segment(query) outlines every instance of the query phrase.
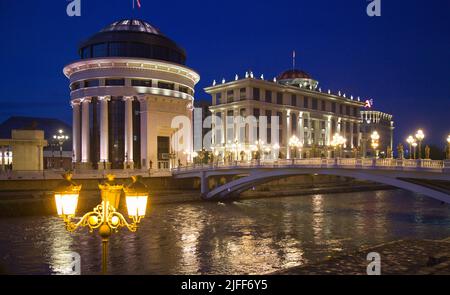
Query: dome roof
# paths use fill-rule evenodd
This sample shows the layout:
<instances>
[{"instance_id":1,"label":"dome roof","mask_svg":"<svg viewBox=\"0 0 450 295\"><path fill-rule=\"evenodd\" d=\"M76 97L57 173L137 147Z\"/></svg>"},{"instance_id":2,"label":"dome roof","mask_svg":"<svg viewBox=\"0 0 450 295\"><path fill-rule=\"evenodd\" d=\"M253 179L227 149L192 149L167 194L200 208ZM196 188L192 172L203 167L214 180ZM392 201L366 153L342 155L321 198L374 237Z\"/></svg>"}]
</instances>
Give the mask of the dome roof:
<instances>
[{"instance_id":1,"label":"dome roof","mask_svg":"<svg viewBox=\"0 0 450 295\"><path fill-rule=\"evenodd\" d=\"M160 35L162 35L160 31L158 29L147 22L140 20L127 20L129 19L125 20L117 21L109 25L103 29L102 28L101 32L120 31L124 31L143 32Z\"/></svg>"},{"instance_id":2,"label":"dome roof","mask_svg":"<svg viewBox=\"0 0 450 295\"><path fill-rule=\"evenodd\" d=\"M141 20L131 19L125 19L110 24L81 44L79 48L79 52L81 59L91 58L112 57L124 57L153 59L167 61L184 65L186 60L186 52L173 41L162 34L160 30L147 22Z\"/></svg>"},{"instance_id":3,"label":"dome roof","mask_svg":"<svg viewBox=\"0 0 450 295\"><path fill-rule=\"evenodd\" d=\"M307 73L301 70L293 69L289 70L288 70L280 74L277 78L277 80L281 80L300 79L312 79L310 75Z\"/></svg>"}]
</instances>

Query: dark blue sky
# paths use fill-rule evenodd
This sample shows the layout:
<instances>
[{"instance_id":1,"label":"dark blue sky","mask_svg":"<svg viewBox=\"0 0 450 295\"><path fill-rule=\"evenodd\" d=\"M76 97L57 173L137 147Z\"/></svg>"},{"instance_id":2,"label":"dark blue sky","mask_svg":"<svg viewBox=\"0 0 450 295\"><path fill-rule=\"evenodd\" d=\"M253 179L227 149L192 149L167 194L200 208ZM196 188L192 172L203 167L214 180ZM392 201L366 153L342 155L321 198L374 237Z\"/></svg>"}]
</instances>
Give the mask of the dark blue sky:
<instances>
[{"instance_id":1,"label":"dark blue sky","mask_svg":"<svg viewBox=\"0 0 450 295\"><path fill-rule=\"evenodd\" d=\"M261 1L230 0L224 1L158 1L142 0L142 9L132 11L132 0L82 0L82 17L67 17L65 10L68 2L64 0L16 1L0 0L1 52L0 122L12 115L26 115L56 117L71 122L68 83L62 72L63 66L77 59L77 47L80 42L115 20L132 17L144 19L159 28L165 34L185 48L188 54L188 65L199 72L202 78L197 88L197 99L209 98L202 89L214 80L233 79L236 72L242 76L247 69L252 69L258 78L262 72L268 80L291 66L291 53L294 48L297 52L297 67L308 72L319 81L322 88L374 99L377 109L394 114L396 123L396 139L402 140L419 127L424 128L429 140L439 144L443 143L450 129L450 0L420 0L414 1L382 0L382 17L369 18L366 13L367 0Z\"/></svg>"}]
</instances>

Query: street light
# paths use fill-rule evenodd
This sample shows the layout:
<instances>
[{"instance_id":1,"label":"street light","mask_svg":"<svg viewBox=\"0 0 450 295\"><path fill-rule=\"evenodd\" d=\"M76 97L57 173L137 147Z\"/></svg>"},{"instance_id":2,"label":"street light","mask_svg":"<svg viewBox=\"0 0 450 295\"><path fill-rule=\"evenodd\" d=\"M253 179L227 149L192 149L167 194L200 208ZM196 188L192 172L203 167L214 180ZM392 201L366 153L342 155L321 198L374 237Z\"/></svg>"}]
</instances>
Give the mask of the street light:
<instances>
[{"instance_id":1,"label":"street light","mask_svg":"<svg viewBox=\"0 0 450 295\"><path fill-rule=\"evenodd\" d=\"M58 132L58 134L53 136L53 139L58 143L60 151L60 168L64 167L63 166L63 161L62 157L63 147L64 142L68 140L69 138L69 136L65 135L64 134L63 130L59 129Z\"/></svg>"},{"instance_id":2,"label":"street light","mask_svg":"<svg viewBox=\"0 0 450 295\"><path fill-rule=\"evenodd\" d=\"M300 159L301 157L301 149L303 146L302 142L296 137L298 136L293 135L289 140L289 145L291 149L294 148L295 152L295 156L294 158L298 157L297 156L298 149L300 149Z\"/></svg>"},{"instance_id":3,"label":"street light","mask_svg":"<svg viewBox=\"0 0 450 295\"><path fill-rule=\"evenodd\" d=\"M406 140L406 141L409 145L409 159L412 159L412 146L414 142L415 144L415 140L413 136L411 134Z\"/></svg>"},{"instance_id":4,"label":"street light","mask_svg":"<svg viewBox=\"0 0 450 295\"><path fill-rule=\"evenodd\" d=\"M380 136L377 131L373 131L373 133L371 135L371 140L372 140L371 144L372 148L375 152L375 158L378 158L378 152L379 142Z\"/></svg>"},{"instance_id":5,"label":"street light","mask_svg":"<svg viewBox=\"0 0 450 295\"><path fill-rule=\"evenodd\" d=\"M415 161L416 157L416 149L417 145L418 145L416 141L415 140L412 144L413 150L413 158Z\"/></svg>"},{"instance_id":6,"label":"street light","mask_svg":"<svg viewBox=\"0 0 450 295\"><path fill-rule=\"evenodd\" d=\"M343 146L346 142L346 138L345 138L338 133L335 133L333 136L332 140L330 144L336 151L336 147L339 151L339 156L341 156L341 146Z\"/></svg>"},{"instance_id":7,"label":"street light","mask_svg":"<svg viewBox=\"0 0 450 295\"><path fill-rule=\"evenodd\" d=\"M72 174L68 173L64 175L64 180L56 187L54 195L58 215L64 220L66 229L70 232L74 232L78 227L88 227L91 233L97 228L102 239L102 272L106 274L107 268L107 255L109 238L113 232L117 232L120 227L125 227L132 232L136 232L138 225L143 217L145 217L148 197L148 190L146 186L139 181L138 177L132 176L132 184L125 188L120 184L114 182L115 175L107 175L107 181L99 185L102 202L98 205L92 211L85 214L77 221L73 221L75 217L81 185L75 184L72 180ZM122 190L125 192L128 215L133 222L129 223L122 214L117 211Z\"/></svg>"},{"instance_id":8,"label":"street light","mask_svg":"<svg viewBox=\"0 0 450 295\"><path fill-rule=\"evenodd\" d=\"M418 154L418 158L421 159L422 159L422 151L421 146L422 142L425 137L425 135L421 129L419 129L416 134L415 136L418 141L419 150Z\"/></svg>"}]
</instances>

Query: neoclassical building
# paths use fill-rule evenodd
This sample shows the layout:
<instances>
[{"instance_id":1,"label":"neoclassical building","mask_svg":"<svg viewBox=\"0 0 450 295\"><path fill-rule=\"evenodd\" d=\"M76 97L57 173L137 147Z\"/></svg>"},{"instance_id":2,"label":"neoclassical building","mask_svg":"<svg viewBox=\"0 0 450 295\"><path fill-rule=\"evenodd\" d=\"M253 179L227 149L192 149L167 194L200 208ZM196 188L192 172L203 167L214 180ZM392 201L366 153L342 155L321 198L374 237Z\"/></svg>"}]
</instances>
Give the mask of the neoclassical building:
<instances>
[{"instance_id":1,"label":"neoclassical building","mask_svg":"<svg viewBox=\"0 0 450 295\"><path fill-rule=\"evenodd\" d=\"M329 91L324 92L318 85L319 83L304 71L296 70L287 70L272 81L254 77L253 72L247 72L244 79L237 77L233 81L218 83L214 82L212 86L204 89L212 96L212 105L210 109L213 114L213 123L212 148L218 156L223 157L231 151L236 159L243 158L236 155L243 156L247 159L251 157L250 152L255 149L256 142L249 141L247 130L244 144L233 144L238 142L238 128L227 118L253 116L257 119L261 116L266 116L268 121L267 130L258 130L258 149L267 154L268 158L274 155L271 151L275 148L280 150L276 156L282 158L305 157L318 157L329 156L332 151L333 137L338 134L347 140L343 145L343 154L350 157L361 145L361 134L360 130L361 122L360 110L365 104L358 99L341 93L333 94ZM279 130L274 133L271 119L278 116ZM293 152L290 141L294 136L299 140ZM261 133L265 133L266 140L261 143L260 138ZM224 125L220 128L215 120ZM273 138L273 134L278 134L278 138ZM300 155L291 155L294 151Z\"/></svg>"},{"instance_id":2,"label":"neoclassical building","mask_svg":"<svg viewBox=\"0 0 450 295\"><path fill-rule=\"evenodd\" d=\"M64 67L64 73L70 81L70 95L73 112L73 161L76 168L81 169L168 168L173 163L180 161L184 162L189 155L172 149L183 140L187 151L192 151L192 137L178 138L177 128L172 127L172 119L177 116L185 116L192 118L194 95L194 87L200 78L196 72L185 65L186 55L184 50L154 27L145 21L130 19L112 23L81 44L79 48L80 59Z\"/></svg>"}]
</instances>

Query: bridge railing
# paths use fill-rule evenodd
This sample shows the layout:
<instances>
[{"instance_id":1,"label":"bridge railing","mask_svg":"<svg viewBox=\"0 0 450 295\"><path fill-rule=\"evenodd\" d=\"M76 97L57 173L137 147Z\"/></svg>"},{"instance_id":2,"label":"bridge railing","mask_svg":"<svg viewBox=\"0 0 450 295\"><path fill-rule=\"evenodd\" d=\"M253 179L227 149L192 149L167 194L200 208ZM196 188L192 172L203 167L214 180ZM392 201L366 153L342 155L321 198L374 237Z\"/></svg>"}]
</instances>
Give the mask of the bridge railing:
<instances>
[{"instance_id":1,"label":"bridge railing","mask_svg":"<svg viewBox=\"0 0 450 295\"><path fill-rule=\"evenodd\" d=\"M309 158L307 159L290 159L268 160L237 161L229 162L218 162L211 164L192 165L179 167L172 170L174 173L186 171L208 170L219 169L246 168L277 168L298 166L299 167L308 167L360 169L386 169L409 170L425 170L441 172L450 170L450 161L445 161L424 159L420 160L404 159L403 160L397 159L352 158Z\"/></svg>"}]
</instances>

